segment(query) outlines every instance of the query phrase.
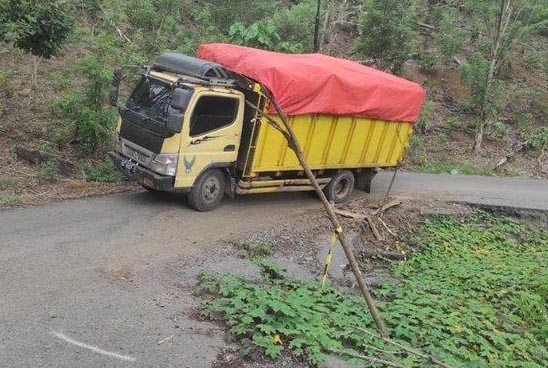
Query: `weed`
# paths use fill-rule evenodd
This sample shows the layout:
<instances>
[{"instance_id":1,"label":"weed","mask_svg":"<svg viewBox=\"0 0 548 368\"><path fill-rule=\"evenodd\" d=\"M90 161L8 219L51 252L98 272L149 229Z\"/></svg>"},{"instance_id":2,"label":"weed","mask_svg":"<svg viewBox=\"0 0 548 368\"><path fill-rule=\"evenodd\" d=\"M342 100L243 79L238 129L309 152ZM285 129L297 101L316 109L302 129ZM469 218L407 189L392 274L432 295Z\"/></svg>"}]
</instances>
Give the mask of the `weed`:
<instances>
[{"instance_id":1,"label":"weed","mask_svg":"<svg viewBox=\"0 0 548 368\"><path fill-rule=\"evenodd\" d=\"M395 266L393 274L401 280L396 287L387 287L379 294L394 301L385 309L389 316L397 315L400 319L392 329L396 337L434 346L440 341L441 355L446 361L467 362L466 366L477 366L540 367L548 364L548 353L545 342L548 331L548 316L545 308L548 286L548 272L543 262L548 256L548 233L540 228L524 225L512 219L494 217L483 212L475 212L468 219L460 221L455 219L441 217L425 223L414 237L413 242L424 246L424 251L410 260Z\"/></svg>"},{"instance_id":2,"label":"weed","mask_svg":"<svg viewBox=\"0 0 548 368\"><path fill-rule=\"evenodd\" d=\"M548 146L548 128L546 127L541 127L533 133L532 134L530 139L532 147L537 150L539 151Z\"/></svg>"},{"instance_id":3,"label":"weed","mask_svg":"<svg viewBox=\"0 0 548 368\"><path fill-rule=\"evenodd\" d=\"M1 93L2 91L6 98L9 98L13 96L17 89L16 79L15 79L7 69L3 69L5 70L0 70L0 91Z\"/></svg>"},{"instance_id":4,"label":"weed","mask_svg":"<svg viewBox=\"0 0 548 368\"><path fill-rule=\"evenodd\" d=\"M58 166L56 160L52 159L44 162L40 164L37 174L38 178L53 182L57 181L59 176L59 171Z\"/></svg>"},{"instance_id":5,"label":"weed","mask_svg":"<svg viewBox=\"0 0 548 368\"><path fill-rule=\"evenodd\" d=\"M448 130L449 129L450 131L454 131L460 128L461 124L459 118L455 116L450 116L445 120L445 124Z\"/></svg>"},{"instance_id":6,"label":"weed","mask_svg":"<svg viewBox=\"0 0 548 368\"><path fill-rule=\"evenodd\" d=\"M263 241L255 242L235 241L231 243L238 248L246 252L246 253L249 258L255 258L267 256L272 254L272 249L273 245L269 242L261 242Z\"/></svg>"},{"instance_id":7,"label":"weed","mask_svg":"<svg viewBox=\"0 0 548 368\"><path fill-rule=\"evenodd\" d=\"M89 181L106 182L119 182L123 180L123 176L119 172L114 166L110 160L104 160L97 163L90 163L84 164L82 168L86 175L86 177Z\"/></svg>"},{"instance_id":8,"label":"weed","mask_svg":"<svg viewBox=\"0 0 548 368\"><path fill-rule=\"evenodd\" d=\"M415 135L411 137L407 154L407 157L409 157L412 163L421 166L427 164L428 161L426 156L424 144L423 139L419 136Z\"/></svg>"},{"instance_id":9,"label":"weed","mask_svg":"<svg viewBox=\"0 0 548 368\"><path fill-rule=\"evenodd\" d=\"M422 131L428 128L434 118L436 105L434 101L427 99L424 103L422 107L421 113L419 117L419 119L417 123L417 129L421 130Z\"/></svg>"},{"instance_id":10,"label":"weed","mask_svg":"<svg viewBox=\"0 0 548 368\"><path fill-rule=\"evenodd\" d=\"M495 122L495 123L488 125L489 133L493 136L500 139L504 139L507 136L508 132L508 127L505 123L501 122Z\"/></svg>"},{"instance_id":11,"label":"weed","mask_svg":"<svg viewBox=\"0 0 548 368\"><path fill-rule=\"evenodd\" d=\"M50 153L54 153L55 151L55 146L52 142L45 140L40 140L39 145L39 150L45 152Z\"/></svg>"},{"instance_id":12,"label":"weed","mask_svg":"<svg viewBox=\"0 0 548 368\"><path fill-rule=\"evenodd\" d=\"M61 72L56 74L55 74L53 79L54 85L56 89L61 91L66 90L70 88L72 84L72 79L66 74Z\"/></svg>"},{"instance_id":13,"label":"weed","mask_svg":"<svg viewBox=\"0 0 548 368\"><path fill-rule=\"evenodd\" d=\"M22 204L23 201L21 196L17 194L12 194L8 195L0 195L0 208L4 207L13 206L17 205Z\"/></svg>"},{"instance_id":14,"label":"weed","mask_svg":"<svg viewBox=\"0 0 548 368\"><path fill-rule=\"evenodd\" d=\"M14 186L16 183L14 179L10 177L6 177L2 176L1 178L0 176L0 190L5 190L10 188Z\"/></svg>"}]
</instances>

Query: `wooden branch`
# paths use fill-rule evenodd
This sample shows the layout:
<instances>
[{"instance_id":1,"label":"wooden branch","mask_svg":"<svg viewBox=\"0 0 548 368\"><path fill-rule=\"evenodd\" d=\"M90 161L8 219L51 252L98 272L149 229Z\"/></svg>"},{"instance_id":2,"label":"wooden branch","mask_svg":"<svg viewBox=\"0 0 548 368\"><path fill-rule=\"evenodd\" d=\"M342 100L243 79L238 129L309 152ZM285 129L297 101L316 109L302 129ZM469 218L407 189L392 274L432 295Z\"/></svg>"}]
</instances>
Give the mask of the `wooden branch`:
<instances>
[{"instance_id":1,"label":"wooden branch","mask_svg":"<svg viewBox=\"0 0 548 368\"><path fill-rule=\"evenodd\" d=\"M425 23L419 22L416 23L421 27L426 28L430 30L435 30L436 28L436 27Z\"/></svg>"},{"instance_id":2,"label":"wooden branch","mask_svg":"<svg viewBox=\"0 0 548 368\"><path fill-rule=\"evenodd\" d=\"M390 208L401 204L402 203L400 199L395 199L385 204L380 208L372 212L373 215L377 215L382 213L386 211L386 210Z\"/></svg>"},{"instance_id":3,"label":"wooden branch","mask_svg":"<svg viewBox=\"0 0 548 368\"><path fill-rule=\"evenodd\" d=\"M121 29L117 27L116 24L113 23L116 30L120 37L124 39L131 44L133 44L133 42L120 30Z\"/></svg>"},{"instance_id":4,"label":"wooden branch","mask_svg":"<svg viewBox=\"0 0 548 368\"><path fill-rule=\"evenodd\" d=\"M366 214L365 218L377 241L384 241L384 237L381 235L376 226L371 216L367 215Z\"/></svg>"},{"instance_id":5,"label":"wooden branch","mask_svg":"<svg viewBox=\"0 0 548 368\"><path fill-rule=\"evenodd\" d=\"M453 368L449 365L432 356L415 349L405 346L396 342L389 338L381 337L374 333L364 328L356 326L356 329L365 333L372 337L382 339L384 342L392 345L402 349L409 353L420 357L427 360L432 363L443 368Z\"/></svg>"},{"instance_id":6,"label":"wooden branch","mask_svg":"<svg viewBox=\"0 0 548 368\"><path fill-rule=\"evenodd\" d=\"M394 238L399 239L398 235L393 232L388 226L384 220L379 216L378 219L386 230L391 234Z\"/></svg>"},{"instance_id":7,"label":"wooden branch","mask_svg":"<svg viewBox=\"0 0 548 368\"><path fill-rule=\"evenodd\" d=\"M355 220L362 221L364 220L366 216L361 214L359 214L352 212L340 209L334 208L334 212L337 214L347 218L351 218Z\"/></svg>"},{"instance_id":8,"label":"wooden branch","mask_svg":"<svg viewBox=\"0 0 548 368\"><path fill-rule=\"evenodd\" d=\"M276 99L272 96L268 96L273 104L278 115L282 122L287 133L288 146L294 151L299 161L322 203L337 235L340 243L348 260L357 283L371 315L379 331L380 335L385 338L389 338L384 322L378 310L368 287L365 282L353 251L342 229L337 216L308 165L302 150L287 117ZM278 124L275 120L256 106L249 102L248 105L267 119L272 124Z\"/></svg>"}]
</instances>

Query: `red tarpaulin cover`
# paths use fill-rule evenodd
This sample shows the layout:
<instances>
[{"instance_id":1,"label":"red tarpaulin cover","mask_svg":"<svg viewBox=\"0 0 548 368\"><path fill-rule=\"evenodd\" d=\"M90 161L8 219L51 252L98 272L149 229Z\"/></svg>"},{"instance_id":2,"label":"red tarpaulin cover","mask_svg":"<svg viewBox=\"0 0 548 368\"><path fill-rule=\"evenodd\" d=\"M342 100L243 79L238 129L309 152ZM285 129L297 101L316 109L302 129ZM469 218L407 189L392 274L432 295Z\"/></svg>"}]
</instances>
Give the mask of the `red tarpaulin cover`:
<instances>
[{"instance_id":1,"label":"red tarpaulin cover","mask_svg":"<svg viewBox=\"0 0 548 368\"><path fill-rule=\"evenodd\" d=\"M320 54L285 54L234 45L214 43L200 45L198 52L199 58L218 63L226 68L259 82L268 88L288 115L319 113L339 115L356 115L385 120L412 122L416 122L425 98L425 92L421 85L357 63Z\"/></svg>"}]
</instances>

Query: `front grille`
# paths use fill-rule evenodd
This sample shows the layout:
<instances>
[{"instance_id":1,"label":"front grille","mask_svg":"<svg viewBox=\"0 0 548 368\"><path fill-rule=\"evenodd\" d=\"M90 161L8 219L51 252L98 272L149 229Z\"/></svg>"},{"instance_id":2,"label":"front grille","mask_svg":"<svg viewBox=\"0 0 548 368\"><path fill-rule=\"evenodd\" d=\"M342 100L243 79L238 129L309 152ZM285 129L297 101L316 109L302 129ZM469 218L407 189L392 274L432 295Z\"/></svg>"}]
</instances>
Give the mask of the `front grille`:
<instances>
[{"instance_id":1,"label":"front grille","mask_svg":"<svg viewBox=\"0 0 548 368\"><path fill-rule=\"evenodd\" d=\"M122 144L122 151L125 155L134 160L145 166L149 166L153 158L153 153L147 151L129 144L123 141Z\"/></svg>"}]
</instances>

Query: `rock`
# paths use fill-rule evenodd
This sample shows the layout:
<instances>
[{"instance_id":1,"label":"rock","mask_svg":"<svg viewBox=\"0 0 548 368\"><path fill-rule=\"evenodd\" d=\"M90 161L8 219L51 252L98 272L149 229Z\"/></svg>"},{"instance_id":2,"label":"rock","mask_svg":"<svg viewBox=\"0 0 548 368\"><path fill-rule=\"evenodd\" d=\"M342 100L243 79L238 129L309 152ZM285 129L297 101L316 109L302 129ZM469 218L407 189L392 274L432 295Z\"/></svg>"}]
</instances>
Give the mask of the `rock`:
<instances>
[{"instance_id":1,"label":"rock","mask_svg":"<svg viewBox=\"0 0 548 368\"><path fill-rule=\"evenodd\" d=\"M58 172L61 176L68 177L73 176L75 172L75 165L68 161L50 153L45 152L37 150L32 150L17 146L15 149L15 152L18 157L26 160L34 164L40 164L48 162L53 160L56 163Z\"/></svg>"},{"instance_id":2,"label":"rock","mask_svg":"<svg viewBox=\"0 0 548 368\"><path fill-rule=\"evenodd\" d=\"M459 173L459 171L455 169L452 169L450 172L451 175L458 175Z\"/></svg>"}]
</instances>

